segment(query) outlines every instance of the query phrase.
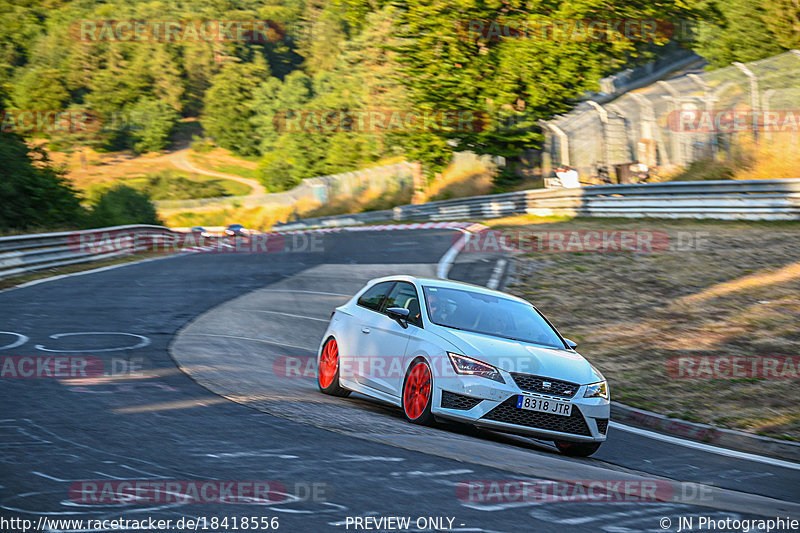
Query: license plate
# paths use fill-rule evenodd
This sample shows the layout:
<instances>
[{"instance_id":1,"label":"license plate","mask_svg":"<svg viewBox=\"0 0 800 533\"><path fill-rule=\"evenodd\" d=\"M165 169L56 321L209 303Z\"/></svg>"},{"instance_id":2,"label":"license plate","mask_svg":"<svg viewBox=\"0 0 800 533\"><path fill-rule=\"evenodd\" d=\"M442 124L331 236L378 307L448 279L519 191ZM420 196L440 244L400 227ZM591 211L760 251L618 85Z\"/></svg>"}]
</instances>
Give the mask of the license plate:
<instances>
[{"instance_id":1,"label":"license plate","mask_svg":"<svg viewBox=\"0 0 800 533\"><path fill-rule=\"evenodd\" d=\"M571 416L572 403L549 399L534 397L523 395L518 395L517 408L528 410L565 416Z\"/></svg>"}]
</instances>

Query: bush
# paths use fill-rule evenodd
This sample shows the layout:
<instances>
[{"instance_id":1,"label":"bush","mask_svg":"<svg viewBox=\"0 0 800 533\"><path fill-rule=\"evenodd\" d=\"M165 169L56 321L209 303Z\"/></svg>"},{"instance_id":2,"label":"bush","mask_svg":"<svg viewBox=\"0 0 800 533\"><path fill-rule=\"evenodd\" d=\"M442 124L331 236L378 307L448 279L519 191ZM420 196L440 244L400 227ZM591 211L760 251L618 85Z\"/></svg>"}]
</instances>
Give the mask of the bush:
<instances>
[{"instance_id":1,"label":"bush","mask_svg":"<svg viewBox=\"0 0 800 533\"><path fill-rule=\"evenodd\" d=\"M285 154L278 152L274 152L265 156L260 163L257 171L258 179L269 192L282 192L293 188L300 184L302 180L294 176L292 166L286 159Z\"/></svg>"},{"instance_id":2,"label":"bush","mask_svg":"<svg viewBox=\"0 0 800 533\"><path fill-rule=\"evenodd\" d=\"M215 198L229 195L224 187L216 181L194 181L181 176L177 172L170 170L165 170L160 172L146 176L143 183L134 185L135 188L148 196L153 200L174 200L204 198Z\"/></svg>"},{"instance_id":3,"label":"bush","mask_svg":"<svg viewBox=\"0 0 800 533\"><path fill-rule=\"evenodd\" d=\"M222 184L215 180L205 181L194 181L180 175L178 171L168 169L141 177L125 180L125 185L145 195L152 201L226 197L231 195ZM96 204L105 193L115 186L115 182L105 182L92 185L86 190L86 197L89 203Z\"/></svg>"},{"instance_id":4,"label":"bush","mask_svg":"<svg viewBox=\"0 0 800 533\"><path fill-rule=\"evenodd\" d=\"M215 146L212 140L207 138L202 138L196 135L192 136L191 149L198 153L207 153L213 150Z\"/></svg>"},{"instance_id":5,"label":"bush","mask_svg":"<svg viewBox=\"0 0 800 533\"><path fill-rule=\"evenodd\" d=\"M166 102L152 98L142 97L130 109L132 131L131 136L134 142L134 148L136 152L141 153L152 151L161 151L167 146L169 137L179 117L177 112Z\"/></svg>"},{"instance_id":6,"label":"bush","mask_svg":"<svg viewBox=\"0 0 800 533\"><path fill-rule=\"evenodd\" d=\"M64 178L63 173L53 167L44 151L38 148L31 150L20 137L14 134L0 132L0 213L0 229L29 229L55 227L77 227L83 223L85 214L76 192Z\"/></svg>"},{"instance_id":7,"label":"bush","mask_svg":"<svg viewBox=\"0 0 800 533\"><path fill-rule=\"evenodd\" d=\"M90 215L90 222L92 227L100 227L133 224L152 224L157 225L161 224L154 205L148 196L130 187L123 185L117 185L101 196L98 202L94 207Z\"/></svg>"}]
</instances>

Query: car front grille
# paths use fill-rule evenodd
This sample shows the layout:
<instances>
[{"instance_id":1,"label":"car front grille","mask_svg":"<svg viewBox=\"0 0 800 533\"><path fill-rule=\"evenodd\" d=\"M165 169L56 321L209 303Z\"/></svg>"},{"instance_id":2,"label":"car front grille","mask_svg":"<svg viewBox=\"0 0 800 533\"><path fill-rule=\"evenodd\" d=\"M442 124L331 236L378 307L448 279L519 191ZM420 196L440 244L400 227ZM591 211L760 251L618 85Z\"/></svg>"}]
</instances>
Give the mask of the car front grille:
<instances>
[{"instance_id":1,"label":"car front grille","mask_svg":"<svg viewBox=\"0 0 800 533\"><path fill-rule=\"evenodd\" d=\"M605 418L597 418L596 421L598 427L598 431L602 434L606 435L609 422L609 419Z\"/></svg>"},{"instance_id":2,"label":"car front grille","mask_svg":"<svg viewBox=\"0 0 800 533\"><path fill-rule=\"evenodd\" d=\"M481 419L490 420L511 424L533 428L585 436L591 436L590 431L580 410L577 406L573 406L571 416L564 416L527 410L516 407L517 403L517 396L512 396L484 415Z\"/></svg>"},{"instance_id":3,"label":"car front grille","mask_svg":"<svg viewBox=\"0 0 800 533\"><path fill-rule=\"evenodd\" d=\"M548 378L534 375L519 373L511 373L512 378L519 388L525 391L563 397L568 398L572 398L577 392L579 385L575 383Z\"/></svg>"},{"instance_id":4,"label":"car front grille","mask_svg":"<svg viewBox=\"0 0 800 533\"><path fill-rule=\"evenodd\" d=\"M445 408L463 410L468 410L474 408L483 400L447 391L442 391L441 407Z\"/></svg>"}]
</instances>

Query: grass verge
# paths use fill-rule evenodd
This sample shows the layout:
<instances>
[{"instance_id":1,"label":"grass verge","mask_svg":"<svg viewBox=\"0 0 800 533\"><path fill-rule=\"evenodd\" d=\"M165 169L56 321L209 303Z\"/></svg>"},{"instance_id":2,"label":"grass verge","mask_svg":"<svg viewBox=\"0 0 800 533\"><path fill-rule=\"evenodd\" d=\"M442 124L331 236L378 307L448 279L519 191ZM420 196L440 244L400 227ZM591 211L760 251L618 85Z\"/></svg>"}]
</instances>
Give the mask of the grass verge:
<instances>
[{"instance_id":1,"label":"grass verge","mask_svg":"<svg viewBox=\"0 0 800 533\"><path fill-rule=\"evenodd\" d=\"M669 376L666 361L676 356L795 356L800 353L800 222L762 223L643 220L538 220L524 217L496 222L495 229L539 231L609 230L661 230L669 236L670 249L654 253L530 253L520 256L517 272L507 290L533 302L553 321L564 335L578 342L580 351L608 377L614 400L674 417L791 440L800 440L800 390L798 378L687 379Z\"/></svg>"},{"instance_id":2,"label":"grass verge","mask_svg":"<svg viewBox=\"0 0 800 533\"><path fill-rule=\"evenodd\" d=\"M136 262L142 260L166 256L162 253L141 253L104 260L46 269L5 279L0 279L0 290L6 289L18 286L31 281L62 275L86 271L109 266Z\"/></svg>"}]
</instances>

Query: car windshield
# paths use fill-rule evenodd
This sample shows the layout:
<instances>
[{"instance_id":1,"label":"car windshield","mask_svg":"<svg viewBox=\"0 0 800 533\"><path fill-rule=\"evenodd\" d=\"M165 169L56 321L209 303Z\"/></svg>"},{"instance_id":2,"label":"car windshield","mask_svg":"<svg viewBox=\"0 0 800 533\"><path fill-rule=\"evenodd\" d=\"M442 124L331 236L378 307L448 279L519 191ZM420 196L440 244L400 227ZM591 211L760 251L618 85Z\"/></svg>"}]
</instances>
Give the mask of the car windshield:
<instances>
[{"instance_id":1,"label":"car windshield","mask_svg":"<svg viewBox=\"0 0 800 533\"><path fill-rule=\"evenodd\" d=\"M467 290L439 287L423 286L428 316L432 323L442 326L561 349L565 347L559 336L544 318L532 305L509 299Z\"/></svg>"}]
</instances>

